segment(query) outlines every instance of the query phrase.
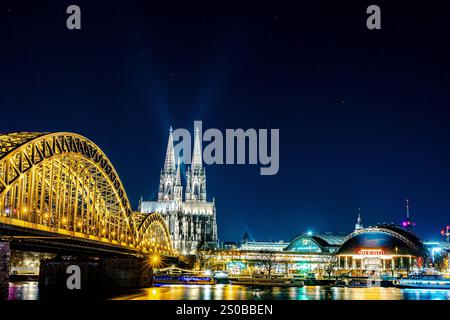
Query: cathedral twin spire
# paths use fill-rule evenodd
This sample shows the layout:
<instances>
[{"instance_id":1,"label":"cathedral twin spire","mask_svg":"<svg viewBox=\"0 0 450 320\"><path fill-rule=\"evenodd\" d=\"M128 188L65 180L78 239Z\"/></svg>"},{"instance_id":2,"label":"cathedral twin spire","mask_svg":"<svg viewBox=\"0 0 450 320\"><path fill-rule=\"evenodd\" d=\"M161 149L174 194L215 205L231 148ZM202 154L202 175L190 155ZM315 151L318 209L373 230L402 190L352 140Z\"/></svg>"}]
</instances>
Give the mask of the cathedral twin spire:
<instances>
[{"instance_id":1,"label":"cathedral twin spire","mask_svg":"<svg viewBox=\"0 0 450 320\"><path fill-rule=\"evenodd\" d=\"M170 127L169 132L169 138L167 146L166 155L164 166L164 172L171 173L175 174L175 156L174 152L173 135L173 131L172 127Z\"/></svg>"},{"instance_id":2,"label":"cathedral twin spire","mask_svg":"<svg viewBox=\"0 0 450 320\"><path fill-rule=\"evenodd\" d=\"M194 150L194 151L192 159L192 169L195 170L201 170L202 168L202 158L201 145L199 129L197 126L195 130Z\"/></svg>"},{"instance_id":3,"label":"cathedral twin spire","mask_svg":"<svg viewBox=\"0 0 450 320\"><path fill-rule=\"evenodd\" d=\"M158 194L158 201L175 200L182 201L182 189L180 169L180 160L179 158L176 166L175 161L175 157L172 126L169 130L169 137L166 152L164 167L161 172L159 189ZM191 166L186 173L187 184L185 198L187 202L206 202L206 180L205 171L202 165L202 156L200 135L199 128L196 127L195 132L194 145L194 149Z\"/></svg>"}]
</instances>

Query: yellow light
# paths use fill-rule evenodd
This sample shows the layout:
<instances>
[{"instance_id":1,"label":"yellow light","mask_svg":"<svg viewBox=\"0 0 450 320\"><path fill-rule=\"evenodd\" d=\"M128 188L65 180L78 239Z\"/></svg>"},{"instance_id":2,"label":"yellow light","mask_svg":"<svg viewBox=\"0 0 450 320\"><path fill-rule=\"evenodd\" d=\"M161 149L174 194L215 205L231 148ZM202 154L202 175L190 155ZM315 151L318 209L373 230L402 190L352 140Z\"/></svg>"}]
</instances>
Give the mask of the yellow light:
<instances>
[{"instance_id":1,"label":"yellow light","mask_svg":"<svg viewBox=\"0 0 450 320\"><path fill-rule=\"evenodd\" d=\"M80 223L79 221L77 224L78 227L81 227L82 225L81 221Z\"/></svg>"},{"instance_id":2,"label":"yellow light","mask_svg":"<svg viewBox=\"0 0 450 320\"><path fill-rule=\"evenodd\" d=\"M67 219L65 218L63 218L62 223L65 224L67 223Z\"/></svg>"},{"instance_id":3,"label":"yellow light","mask_svg":"<svg viewBox=\"0 0 450 320\"><path fill-rule=\"evenodd\" d=\"M102 234L105 234L106 233L106 229L102 229Z\"/></svg>"},{"instance_id":4,"label":"yellow light","mask_svg":"<svg viewBox=\"0 0 450 320\"><path fill-rule=\"evenodd\" d=\"M159 265L161 261L161 257L157 254L156 253L152 255L151 255L149 259L149 264L154 267Z\"/></svg>"},{"instance_id":5,"label":"yellow light","mask_svg":"<svg viewBox=\"0 0 450 320\"><path fill-rule=\"evenodd\" d=\"M47 219L49 218L49 214L47 212L45 215L44 213L44 218Z\"/></svg>"}]
</instances>

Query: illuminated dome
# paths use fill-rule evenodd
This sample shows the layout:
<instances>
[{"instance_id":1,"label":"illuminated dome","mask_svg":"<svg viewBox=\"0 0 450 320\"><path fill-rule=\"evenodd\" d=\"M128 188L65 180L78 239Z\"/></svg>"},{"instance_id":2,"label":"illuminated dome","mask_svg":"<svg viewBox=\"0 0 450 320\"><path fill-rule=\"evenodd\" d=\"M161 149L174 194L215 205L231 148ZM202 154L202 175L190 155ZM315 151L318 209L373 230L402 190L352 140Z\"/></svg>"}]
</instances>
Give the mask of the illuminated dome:
<instances>
[{"instance_id":1,"label":"illuminated dome","mask_svg":"<svg viewBox=\"0 0 450 320\"><path fill-rule=\"evenodd\" d=\"M342 243L345 237L339 235L325 234L320 234L312 235L302 234L291 241L288 246L284 249L285 251L310 253L332 253L336 251Z\"/></svg>"},{"instance_id":2,"label":"illuminated dome","mask_svg":"<svg viewBox=\"0 0 450 320\"><path fill-rule=\"evenodd\" d=\"M387 255L408 255L418 257L422 257L426 256L426 251L421 241L417 236L410 232L394 226L381 225L376 227L366 228L358 230L351 234L347 240L342 244L337 253L339 255L352 255L359 254L363 251L371 251L375 250Z\"/></svg>"}]
</instances>

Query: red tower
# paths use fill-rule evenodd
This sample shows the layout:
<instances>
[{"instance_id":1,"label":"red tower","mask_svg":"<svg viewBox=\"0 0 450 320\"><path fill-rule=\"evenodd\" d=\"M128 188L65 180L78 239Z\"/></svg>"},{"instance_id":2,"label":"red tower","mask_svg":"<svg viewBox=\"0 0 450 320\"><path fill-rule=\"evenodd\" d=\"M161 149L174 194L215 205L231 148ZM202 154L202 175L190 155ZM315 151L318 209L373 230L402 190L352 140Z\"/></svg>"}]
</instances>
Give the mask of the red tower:
<instances>
[{"instance_id":1,"label":"red tower","mask_svg":"<svg viewBox=\"0 0 450 320\"><path fill-rule=\"evenodd\" d=\"M441 235L447 238L447 242L448 241L450 240L450 226L447 225L446 228L441 230Z\"/></svg>"}]
</instances>

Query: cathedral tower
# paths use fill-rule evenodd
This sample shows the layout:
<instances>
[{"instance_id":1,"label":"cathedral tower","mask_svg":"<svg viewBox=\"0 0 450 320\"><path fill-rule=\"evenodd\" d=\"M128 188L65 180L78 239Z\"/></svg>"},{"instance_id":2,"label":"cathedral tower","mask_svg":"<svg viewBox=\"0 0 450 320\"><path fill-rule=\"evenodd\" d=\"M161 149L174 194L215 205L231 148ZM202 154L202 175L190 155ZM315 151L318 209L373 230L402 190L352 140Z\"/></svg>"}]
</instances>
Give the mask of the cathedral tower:
<instances>
[{"instance_id":1,"label":"cathedral tower","mask_svg":"<svg viewBox=\"0 0 450 320\"><path fill-rule=\"evenodd\" d=\"M186 172L186 183L185 199L183 202L183 189L181 175L181 166L180 159L175 163L174 141L171 127L170 130L163 170L162 168L161 173L157 201L140 201L140 205L139 212L147 214L157 212L163 216L166 221L174 247L177 250L182 254L193 254L201 248L210 247L215 247L217 244L217 228L215 200L208 203L206 193L206 176L202 161L201 134L198 126L195 130L193 156L191 165Z\"/></svg>"},{"instance_id":2,"label":"cathedral tower","mask_svg":"<svg viewBox=\"0 0 450 320\"><path fill-rule=\"evenodd\" d=\"M174 190L176 182L176 175L175 158L173 140L172 127L170 127L169 132L169 137L166 152L164 167L161 172L160 177L160 181L158 193L158 201L169 200L174 200Z\"/></svg>"},{"instance_id":3,"label":"cathedral tower","mask_svg":"<svg viewBox=\"0 0 450 320\"><path fill-rule=\"evenodd\" d=\"M182 202L183 187L182 187L180 171L180 159L178 159L177 166L176 177L174 187L174 200L176 200L180 202Z\"/></svg>"},{"instance_id":4,"label":"cathedral tower","mask_svg":"<svg viewBox=\"0 0 450 320\"><path fill-rule=\"evenodd\" d=\"M186 172L187 184L185 198L186 202L206 202L206 172L202 164L202 155L201 142L199 129L197 126L195 130L194 147L192 159L191 166Z\"/></svg>"}]
</instances>

